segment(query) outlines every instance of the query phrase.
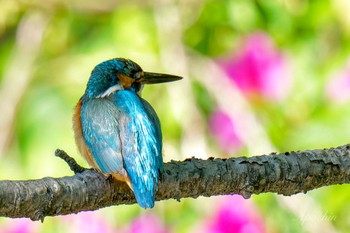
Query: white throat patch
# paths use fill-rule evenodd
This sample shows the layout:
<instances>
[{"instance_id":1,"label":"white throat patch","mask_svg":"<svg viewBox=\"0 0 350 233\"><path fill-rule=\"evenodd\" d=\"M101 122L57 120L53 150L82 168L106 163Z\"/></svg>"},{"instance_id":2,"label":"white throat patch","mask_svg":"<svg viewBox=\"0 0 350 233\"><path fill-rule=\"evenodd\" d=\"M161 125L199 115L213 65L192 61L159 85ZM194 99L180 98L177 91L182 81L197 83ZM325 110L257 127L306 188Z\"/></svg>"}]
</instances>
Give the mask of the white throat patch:
<instances>
[{"instance_id":1,"label":"white throat patch","mask_svg":"<svg viewBox=\"0 0 350 233\"><path fill-rule=\"evenodd\" d=\"M116 85L109 87L106 91L96 97L99 98L103 98L110 95L111 94L119 90L123 90L124 89L120 84L116 84Z\"/></svg>"}]
</instances>

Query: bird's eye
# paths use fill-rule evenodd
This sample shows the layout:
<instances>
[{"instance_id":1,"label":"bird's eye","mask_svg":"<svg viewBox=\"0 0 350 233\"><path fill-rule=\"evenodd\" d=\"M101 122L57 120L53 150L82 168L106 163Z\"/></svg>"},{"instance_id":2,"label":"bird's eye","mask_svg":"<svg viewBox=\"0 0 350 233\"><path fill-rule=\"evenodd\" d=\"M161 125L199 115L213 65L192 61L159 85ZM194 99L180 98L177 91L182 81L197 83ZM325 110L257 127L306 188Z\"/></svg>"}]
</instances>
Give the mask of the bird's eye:
<instances>
[{"instance_id":1,"label":"bird's eye","mask_svg":"<svg viewBox=\"0 0 350 233\"><path fill-rule=\"evenodd\" d=\"M136 81L139 81L143 75L143 72L137 72L137 74L136 72L134 76Z\"/></svg>"}]
</instances>

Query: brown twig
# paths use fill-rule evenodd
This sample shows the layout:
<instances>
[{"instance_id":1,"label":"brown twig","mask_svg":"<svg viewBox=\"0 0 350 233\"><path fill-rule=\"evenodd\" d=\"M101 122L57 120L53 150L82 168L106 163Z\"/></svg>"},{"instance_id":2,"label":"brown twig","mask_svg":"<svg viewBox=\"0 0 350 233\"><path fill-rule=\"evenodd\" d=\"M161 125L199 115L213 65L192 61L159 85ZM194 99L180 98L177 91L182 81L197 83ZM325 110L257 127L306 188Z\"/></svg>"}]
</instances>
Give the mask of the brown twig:
<instances>
[{"instance_id":1,"label":"brown twig","mask_svg":"<svg viewBox=\"0 0 350 233\"><path fill-rule=\"evenodd\" d=\"M305 193L310 190L329 185L349 183L350 179L350 145L346 145L335 148L318 150L310 150L258 156L248 158L244 157L226 159L212 158L205 160L192 158L181 162L172 161L164 164L164 170L156 197L158 201L172 198L178 200L185 197L192 197L237 194L248 198L253 194L272 192L289 196L298 193ZM43 178L38 180L18 181L0 181L0 216L16 218L21 217L27 217L33 220L43 220L45 216L52 216L69 214L89 210L94 210L112 205L129 204L136 203L132 191L123 183L107 178L102 174L93 170L87 170L75 165L71 169L77 173L73 176L60 178ZM65 159L70 166L75 163L69 159Z\"/></svg>"}]
</instances>

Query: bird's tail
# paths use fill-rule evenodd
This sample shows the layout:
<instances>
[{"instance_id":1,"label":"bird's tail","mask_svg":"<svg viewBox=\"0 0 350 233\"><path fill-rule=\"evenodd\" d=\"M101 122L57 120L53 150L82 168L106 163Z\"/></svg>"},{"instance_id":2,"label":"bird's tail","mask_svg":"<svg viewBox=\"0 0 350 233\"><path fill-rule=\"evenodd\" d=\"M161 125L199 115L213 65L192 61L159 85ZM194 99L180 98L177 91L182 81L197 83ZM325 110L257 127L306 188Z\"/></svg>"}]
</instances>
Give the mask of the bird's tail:
<instances>
[{"instance_id":1,"label":"bird's tail","mask_svg":"<svg viewBox=\"0 0 350 233\"><path fill-rule=\"evenodd\" d=\"M149 190L138 187L134 187L133 189L136 200L139 205L143 208L152 208L154 207L155 199L155 191L153 190Z\"/></svg>"},{"instance_id":2,"label":"bird's tail","mask_svg":"<svg viewBox=\"0 0 350 233\"><path fill-rule=\"evenodd\" d=\"M129 176L123 177L122 177L118 174L112 174L113 178L114 178L121 181L126 182L126 183L134 193L137 203L143 208L153 208L154 206L155 193L154 188L154 184L149 186L142 184L142 181L138 180L132 182Z\"/></svg>"}]
</instances>

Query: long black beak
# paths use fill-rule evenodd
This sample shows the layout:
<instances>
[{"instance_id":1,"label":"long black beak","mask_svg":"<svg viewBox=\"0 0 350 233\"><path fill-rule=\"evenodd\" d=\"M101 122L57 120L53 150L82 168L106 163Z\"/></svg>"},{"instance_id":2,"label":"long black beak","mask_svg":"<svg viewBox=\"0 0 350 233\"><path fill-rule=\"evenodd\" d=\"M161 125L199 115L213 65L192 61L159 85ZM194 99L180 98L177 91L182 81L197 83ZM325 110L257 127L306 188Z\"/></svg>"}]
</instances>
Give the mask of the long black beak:
<instances>
[{"instance_id":1,"label":"long black beak","mask_svg":"<svg viewBox=\"0 0 350 233\"><path fill-rule=\"evenodd\" d=\"M180 80L182 79L182 77L174 75L157 73L145 72L144 71L144 75L140 78L139 82L142 84L154 84L159 83L170 82Z\"/></svg>"}]
</instances>

